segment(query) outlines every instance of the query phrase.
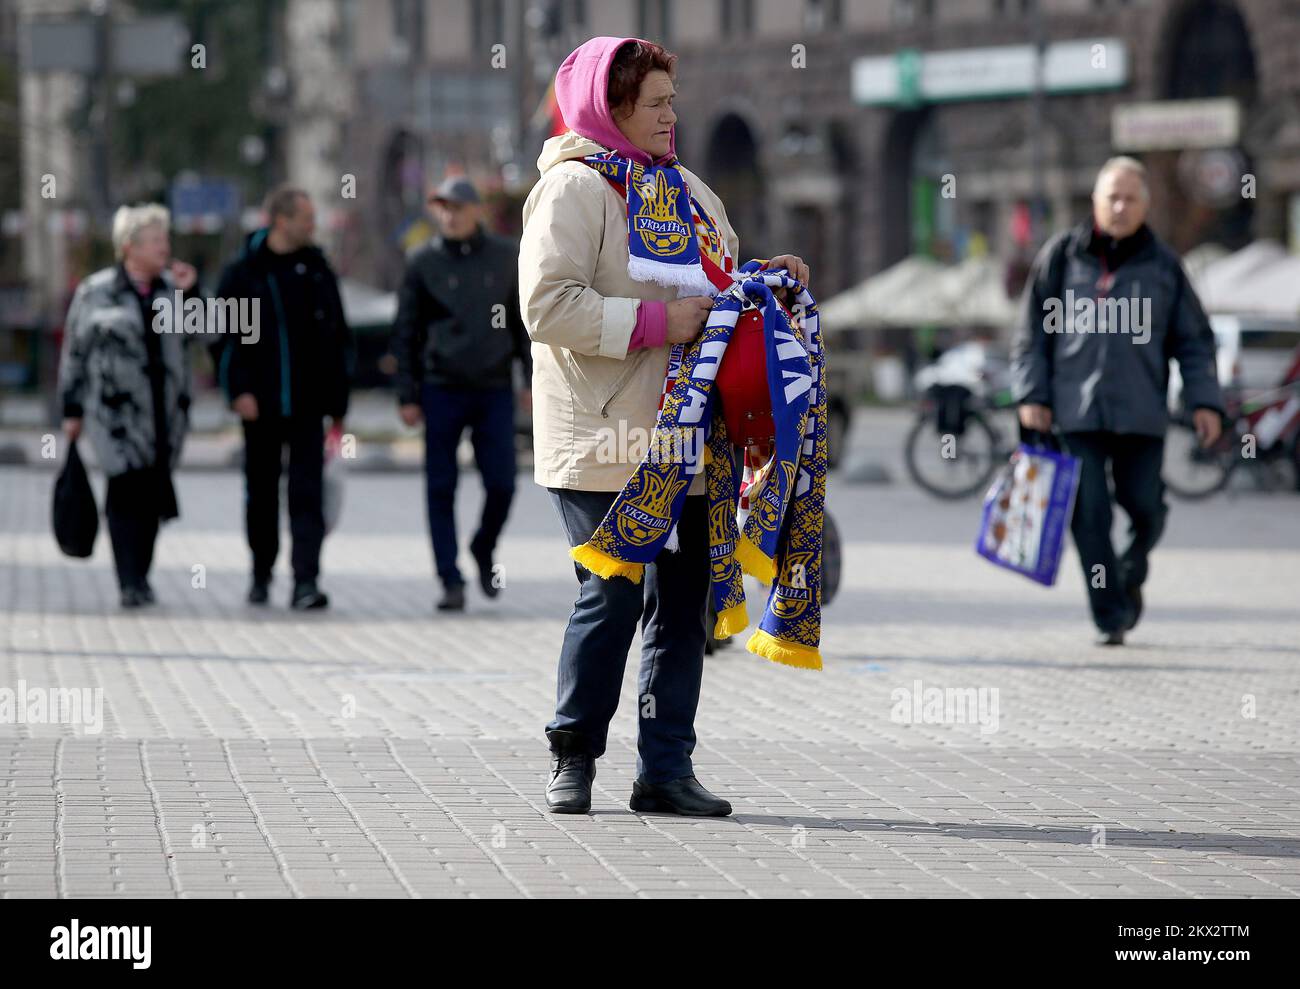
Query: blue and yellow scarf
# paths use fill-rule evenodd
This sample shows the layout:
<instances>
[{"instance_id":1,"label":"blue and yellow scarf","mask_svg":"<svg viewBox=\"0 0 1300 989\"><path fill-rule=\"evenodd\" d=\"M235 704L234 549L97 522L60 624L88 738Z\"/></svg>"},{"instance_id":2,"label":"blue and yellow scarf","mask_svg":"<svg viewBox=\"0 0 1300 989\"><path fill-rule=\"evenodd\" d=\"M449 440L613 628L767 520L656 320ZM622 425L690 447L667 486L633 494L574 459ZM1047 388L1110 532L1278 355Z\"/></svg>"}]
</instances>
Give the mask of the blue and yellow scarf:
<instances>
[{"instance_id":1,"label":"blue and yellow scarf","mask_svg":"<svg viewBox=\"0 0 1300 989\"><path fill-rule=\"evenodd\" d=\"M772 586L763 615L747 646L748 651L796 667L819 669L821 544L826 474L825 369L816 304L809 292L784 270L760 271L760 262L752 261L741 267L737 282L717 296L703 333L694 343L680 348L681 370L660 411L647 458L638 467L589 541L571 551L573 559L604 579L623 577L639 583L644 569L665 547L681 513L691 479L701 468L706 471L712 596L718 617L713 636L725 639L748 626L742 575L747 573ZM776 429L775 460L742 525L737 518L740 472L724 423L713 382L741 312L756 308L763 319L768 383ZM796 291L799 317L793 323L771 293L786 286Z\"/></svg>"}]
</instances>

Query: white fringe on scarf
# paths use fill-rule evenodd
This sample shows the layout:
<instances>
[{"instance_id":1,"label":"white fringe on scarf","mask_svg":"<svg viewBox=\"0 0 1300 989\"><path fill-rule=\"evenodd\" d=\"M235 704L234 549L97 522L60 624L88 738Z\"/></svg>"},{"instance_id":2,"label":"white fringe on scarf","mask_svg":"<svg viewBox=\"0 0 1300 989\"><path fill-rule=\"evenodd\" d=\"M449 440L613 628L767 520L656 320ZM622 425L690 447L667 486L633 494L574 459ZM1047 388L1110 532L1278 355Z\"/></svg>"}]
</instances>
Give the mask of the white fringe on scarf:
<instances>
[{"instance_id":1,"label":"white fringe on scarf","mask_svg":"<svg viewBox=\"0 0 1300 989\"><path fill-rule=\"evenodd\" d=\"M718 290L708 278L700 264L690 265L672 265L664 264L629 254L628 271L629 277L638 282L655 284L677 289L679 298L694 296L716 297Z\"/></svg>"}]
</instances>

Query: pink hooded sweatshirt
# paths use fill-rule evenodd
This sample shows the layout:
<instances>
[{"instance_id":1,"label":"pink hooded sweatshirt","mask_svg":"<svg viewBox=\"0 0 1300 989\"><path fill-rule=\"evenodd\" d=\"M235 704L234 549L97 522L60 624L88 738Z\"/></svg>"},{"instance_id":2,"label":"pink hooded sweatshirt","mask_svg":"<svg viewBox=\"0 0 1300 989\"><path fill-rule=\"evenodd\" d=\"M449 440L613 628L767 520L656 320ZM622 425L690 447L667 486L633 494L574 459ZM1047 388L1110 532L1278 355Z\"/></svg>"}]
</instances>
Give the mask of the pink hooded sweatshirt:
<instances>
[{"instance_id":1,"label":"pink hooded sweatshirt","mask_svg":"<svg viewBox=\"0 0 1300 989\"><path fill-rule=\"evenodd\" d=\"M566 126L579 135L646 165L661 164L675 158L675 126L670 137L670 153L657 159L630 143L618 128L608 104L608 84L610 68L616 53L624 45L642 39L601 36L590 39L570 54L557 71L555 86L556 102ZM652 348L664 345L667 331L666 302L643 299L637 310L637 319L629 345L629 352L639 348Z\"/></svg>"}]
</instances>

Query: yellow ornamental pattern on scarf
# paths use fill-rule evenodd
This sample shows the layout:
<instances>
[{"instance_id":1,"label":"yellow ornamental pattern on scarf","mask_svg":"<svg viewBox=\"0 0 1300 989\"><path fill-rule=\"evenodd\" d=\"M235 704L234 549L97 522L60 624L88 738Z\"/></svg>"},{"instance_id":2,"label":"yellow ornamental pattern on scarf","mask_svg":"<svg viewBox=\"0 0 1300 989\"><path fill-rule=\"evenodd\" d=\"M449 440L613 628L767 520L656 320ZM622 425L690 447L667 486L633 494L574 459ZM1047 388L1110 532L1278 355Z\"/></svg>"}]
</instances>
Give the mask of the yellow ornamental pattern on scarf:
<instances>
[{"instance_id":1,"label":"yellow ornamental pattern on scarf","mask_svg":"<svg viewBox=\"0 0 1300 989\"><path fill-rule=\"evenodd\" d=\"M820 653L821 617L820 606L823 521L826 490L825 468L827 449L824 352L816 355L815 377L818 382L817 404L810 414L816 416L813 457L801 457L800 469L809 471L807 497L796 499L787 542L778 562L780 578L773 587L769 607L772 614L781 620L783 627L779 638L759 628L746 644L748 651L785 665L814 670L823 668Z\"/></svg>"},{"instance_id":2,"label":"yellow ornamental pattern on scarf","mask_svg":"<svg viewBox=\"0 0 1300 989\"><path fill-rule=\"evenodd\" d=\"M743 580L743 573L735 556L739 538L739 530L736 517L737 501L731 448L720 408L716 408L707 447L708 455L705 464L709 509L709 546L711 581L716 615L713 638L721 640L739 633L749 624Z\"/></svg>"},{"instance_id":3,"label":"yellow ornamental pattern on scarf","mask_svg":"<svg viewBox=\"0 0 1300 989\"><path fill-rule=\"evenodd\" d=\"M699 208L693 211L695 229L700 250L702 255L706 256L720 268L725 268L726 248L716 222L697 202L693 200L694 205Z\"/></svg>"}]
</instances>

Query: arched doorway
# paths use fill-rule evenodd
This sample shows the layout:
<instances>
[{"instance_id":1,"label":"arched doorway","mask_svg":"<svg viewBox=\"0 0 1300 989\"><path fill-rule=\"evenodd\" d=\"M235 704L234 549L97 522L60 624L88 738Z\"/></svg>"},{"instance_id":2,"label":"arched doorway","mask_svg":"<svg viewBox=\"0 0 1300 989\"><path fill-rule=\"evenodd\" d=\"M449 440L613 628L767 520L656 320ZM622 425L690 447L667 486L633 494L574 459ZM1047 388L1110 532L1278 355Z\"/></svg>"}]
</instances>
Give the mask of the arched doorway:
<instances>
[{"instance_id":1,"label":"arched doorway","mask_svg":"<svg viewBox=\"0 0 1300 989\"><path fill-rule=\"evenodd\" d=\"M1251 239L1255 200L1241 195L1241 176L1254 168L1246 149L1238 148L1155 152L1146 157L1154 182L1160 183L1167 205L1161 231L1175 249L1183 252L1200 243L1216 242L1232 248L1242 246ZM1189 0L1172 14L1166 44L1162 85L1164 98L1175 100L1233 97L1239 104L1244 134L1257 97L1256 61L1245 21L1233 0Z\"/></svg>"},{"instance_id":2,"label":"arched doorway","mask_svg":"<svg viewBox=\"0 0 1300 989\"><path fill-rule=\"evenodd\" d=\"M722 117L713 128L708 144L707 163L710 186L725 206L731 224L741 240L742 261L751 257L767 257L766 246L768 237L764 179L761 170L758 143L749 125L738 114L730 113Z\"/></svg>"}]
</instances>

